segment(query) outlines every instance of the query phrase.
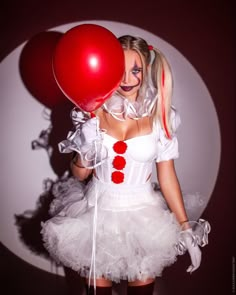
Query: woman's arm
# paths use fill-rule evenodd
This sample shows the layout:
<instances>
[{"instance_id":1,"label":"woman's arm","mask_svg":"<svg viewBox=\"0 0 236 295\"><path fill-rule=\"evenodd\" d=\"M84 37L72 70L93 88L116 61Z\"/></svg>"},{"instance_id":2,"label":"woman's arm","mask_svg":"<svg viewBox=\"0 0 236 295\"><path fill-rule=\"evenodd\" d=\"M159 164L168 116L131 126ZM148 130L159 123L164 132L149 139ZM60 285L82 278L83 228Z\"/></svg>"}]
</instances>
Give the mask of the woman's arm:
<instances>
[{"instance_id":1,"label":"woman's arm","mask_svg":"<svg viewBox=\"0 0 236 295\"><path fill-rule=\"evenodd\" d=\"M93 169L89 169L83 166L81 162L79 154L76 154L74 158L72 160L70 165L73 176L74 176L80 180L81 181L82 181L88 178L88 176L92 173Z\"/></svg>"},{"instance_id":2,"label":"woman's arm","mask_svg":"<svg viewBox=\"0 0 236 295\"><path fill-rule=\"evenodd\" d=\"M180 224L188 220L188 219L184 205L183 199L178 179L176 173L174 164L174 160L170 160L166 161L163 161L156 164L157 168L157 175L159 182L160 188L168 205L170 209L175 215L177 219Z\"/></svg>"},{"instance_id":3,"label":"woman's arm","mask_svg":"<svg viewBox=\"0 0 236 295\"><path fill-rule=\"evenodd\" d=\"M180 225L187 220L187 216L184 205L182 194L180 188L179 182L176 174L173 159L168 161L164 161L157 164L157 170L160 187L170 209L175 215ZM182 236L185 246L189 253L191 260L191 264L186 271L191 273L197 269L200 265L201 261L201 251L197 245L193 243L193 239L191 227L188 223L184 223L183 226L184 232L186 235L183 234ZM190 231L187 230L190 228Z\"/></svg>"}]
</instances>

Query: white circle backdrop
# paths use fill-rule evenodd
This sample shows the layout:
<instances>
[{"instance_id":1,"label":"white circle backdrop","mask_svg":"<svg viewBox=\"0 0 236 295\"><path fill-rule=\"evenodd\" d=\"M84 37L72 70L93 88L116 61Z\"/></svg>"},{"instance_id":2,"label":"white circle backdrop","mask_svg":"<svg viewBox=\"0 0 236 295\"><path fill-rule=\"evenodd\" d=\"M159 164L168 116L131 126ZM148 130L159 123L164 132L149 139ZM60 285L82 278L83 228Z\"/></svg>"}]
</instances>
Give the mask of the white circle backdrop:
<instances>
[{"instance_id":1,"label":"white circle backdrop","mask_svg":"<svg viewBox=\"0 0 236 295\"><path fill-rule=\"evenodd\" d=\"M56 177L50 165L47 154L44 150L33 151L31 147L31 141L37 137L41 130L48 128L48 122L43 118L42 113L45 107L31 96L25 87L20 77L19 68L19 59L24 43L8 55L2 62L0 66L1 100L0 116L1 140L1 195L0 218L0 239L4 246L25 261L45 271L52 272L51 262L47 259L31 252L20 240L14 217L15 214L21 214L27 210L31 210L35 208L38 197L42 192L43 182L47 177L55 181ZM168 59L173 71L174 81L174 90L173 103L180 115L182 123L178 131L180 157L176 162L176 169L183 192L189 194L197 192L202 196L203 202L198 211L191 213L193 219L198 219L203 212L212 194L217 177L220 161L220 149L221 151L219 124L214 104L207 88L200 76L188 60L175 48L155 35L140 28L127 24L109 21L92 20L88 21L71 23L50 29L49 31L58 31L63 33L75 26L86 23L94 23L105 27L114 33L117 37L127 34L143 37L150 44L160 49ZM59 273L63 275L63 270L59 268Z\"/></svg>"}]
</instances>

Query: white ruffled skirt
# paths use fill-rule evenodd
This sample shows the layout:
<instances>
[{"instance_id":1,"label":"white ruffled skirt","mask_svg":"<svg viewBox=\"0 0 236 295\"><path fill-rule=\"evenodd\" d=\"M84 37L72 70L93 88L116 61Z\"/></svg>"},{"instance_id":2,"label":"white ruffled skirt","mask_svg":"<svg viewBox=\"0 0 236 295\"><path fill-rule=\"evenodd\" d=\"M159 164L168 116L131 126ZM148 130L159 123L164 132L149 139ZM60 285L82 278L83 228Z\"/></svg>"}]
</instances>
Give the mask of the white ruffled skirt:
<instances>
[{"instance_id":1,"label":"white ruffled skirt","mask_svg":"<svg viewBox=\"0 0 236 295\"><path fill-rule=\"evenodd\" d=\"M60 193L51 206L51 213L56 215L42 225L42 233L45 246L55 261L76 271L82 276L87 277L105 278L117 282L121 280L135 281L161 276L163 269L176 261L177 254L174 246L178 242L179 233L181 229L174 215L166 208L166 204L160 192L154 191L151 182L137 186L132 186L102 183L94 177L85 189L81 183L74 180L67 184L67 189Z\"/></svg>"}]
</instances>

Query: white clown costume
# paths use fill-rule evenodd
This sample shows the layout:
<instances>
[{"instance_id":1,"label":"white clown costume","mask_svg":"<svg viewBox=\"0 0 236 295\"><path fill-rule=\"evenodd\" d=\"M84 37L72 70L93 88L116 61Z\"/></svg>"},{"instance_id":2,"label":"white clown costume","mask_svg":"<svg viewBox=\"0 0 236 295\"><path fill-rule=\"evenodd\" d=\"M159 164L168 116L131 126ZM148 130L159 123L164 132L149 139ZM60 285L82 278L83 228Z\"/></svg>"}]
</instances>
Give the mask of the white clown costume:
<instances>
[{"instance_id":1,"label":"white clown costume","mask_svg":"<svg viewBox=\"0 0 236 295\"><path fill-rule=\"evenodd\" d=\"M76 271L82 276L89 278L105 278L117 282L124 279L129 281L144 280L161 276L163 269L176 261L177 255L184 253L186 249L184 243L180 238L181 228L174 215L168 208L160 191L154 190L150 180L154 162L159 162L177 158L179 154L176 133L180 120L176 111L172 110L171 117L173 134L171 139L167 139L160 124L156 121L151 133L126 140L120 141L98 128L98 137L87 150L82 144L80 136L81 127L88 118L76 109L72 110L72 118L76 128L76 132L70 132L67 139L59 144L59 148L63 152L77 151L88 165L96 171L86 187L73 177L63 184L51 206L52 218L42 224L42 233L45 245L52 257L58 262ZM209 224L202 220L203 234L194 241L203 247L207 243L207 235L210 230Z\"/></svg>"}]
</instances>

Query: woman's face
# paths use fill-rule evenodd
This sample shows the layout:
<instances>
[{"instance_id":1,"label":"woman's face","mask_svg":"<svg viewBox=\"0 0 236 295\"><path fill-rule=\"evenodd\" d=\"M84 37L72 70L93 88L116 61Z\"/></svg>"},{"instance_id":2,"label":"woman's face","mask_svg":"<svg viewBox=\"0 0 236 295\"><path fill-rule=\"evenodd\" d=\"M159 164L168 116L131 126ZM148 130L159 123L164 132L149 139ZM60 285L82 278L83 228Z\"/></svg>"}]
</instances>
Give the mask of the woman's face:
<instances>
[{"instance_id":1,"label":"woman's face","mask_svg":"<svg viewBox=\"0 0 236 295\"><path fill-rule=\"evenodd\" d=\"M141 59L139 55L136 51L132 50L126 50L124 51L125 59L125 71L120 85L118 89L118 92L123 96L129 99L134 101L136 98L138 94L138 92L142 84L143 76L143 69Z\"/></svg>"}]
</instances>

